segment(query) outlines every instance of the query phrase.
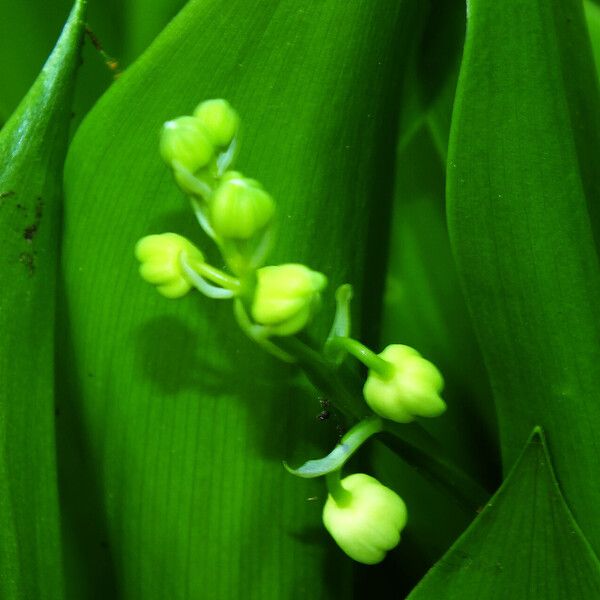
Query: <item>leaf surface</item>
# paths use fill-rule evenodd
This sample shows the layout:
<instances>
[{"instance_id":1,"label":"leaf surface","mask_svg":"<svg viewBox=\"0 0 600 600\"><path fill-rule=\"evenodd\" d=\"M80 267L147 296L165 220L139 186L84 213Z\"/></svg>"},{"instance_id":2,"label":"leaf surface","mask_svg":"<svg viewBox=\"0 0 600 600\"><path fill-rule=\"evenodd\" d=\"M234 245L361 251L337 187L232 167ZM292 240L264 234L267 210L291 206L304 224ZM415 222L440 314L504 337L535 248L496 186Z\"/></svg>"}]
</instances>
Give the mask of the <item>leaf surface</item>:
<instances>
[{"instance_id":1,"label":"leaf surface","mask_svg":"<svg viewBox=\"0 0 600 600\"><path fill-rule=\"evenodd\" d=\"M90 582L98 589L118 589L126 598L235 598L340 597L349 580L338 560L348 562L323 532L320 521L325 492L321 482L301 481L284 472L282 458L296 465L302 458L333 446L336 440L335 426L319 423L317 394L301 384L297 373L263 354L235 328L230 306L191 296L175 303L164 300L138 278L132 246L143 235L169 230L188 235L210 254L210 247L158 154L158 132L163 121L190 112L203 98L226 97L240 113L244 127L238 169L260 180L279 202L280 234L272 262L300 261L328 274L331 288L314 330L325 336L333 315L333 289L345 280L360 287L364 278L368 229L379 225L389 209L397 90L394 83L416 3L329 0L300 7L297 2L191 1L138 62L119 79L89 115L73 142L66 170L67 200L64 267L70 353L64 356L61 381L72 425L64 430L65 455L76 431L80 464L72 462L64 482L65 495L76 508L81 497L101 497L101 504L73 514L82 554L99 558L90 568ZM99 530L89 535L92 515Z\"/></svg>"},{"instance_id":2,"label":"leaf surface","mask_svg":"<svg viewBox=\"0 0 600 600\"><path fill-rule=\"evenodd\" d=\"M600 6L590 0L585 0L584 5L585 15L591 42L597 73L600 73Z\"/></svg>"},{"instance_id":3,"label":"leaf surface","mask_svg":"<svg viewBox=\"0 0 600 600\"><path fill-rule=\"evenodd\" d=\"M600 593L600 564L569 510L558 486L542 434L536 430L505 482L473 523L409 596L409 600L474 600L478 599L499 600L534 598L538 600L585 599L598 597Z\"/></svg>"},{"instance_id":4,"label":"leaf surface","mask_svg":"<svg viewBox=\"0 0 600 600\"><path fill-rule=\"evenodd\" d=\"M599 225L600 107L596 77L580 2L538 2L473 0L469 5L467 35L451 132L447 184L449 229L460 275L490 375L498 412L505 470L511 466L533 425L543 425L565 499L593 547L600 550L600 480L597 470L600 373L600 276L595 239Z\"/></svg>"},{"instance_id":5,"label":"leaf surface","mask_svg":"<svg viewBox=\"0 0 600 600\"><path fill-rule=\"evenodd\" d=\"M55 455L55 436L54 375L53 370L56 273L63 162L66 152L74 83L83 31L85 2L77 1L57 44L33 86L0 134L0 154L3 158L3 169L0 175L0 228L2 235L0 306L0 329L2 336L0 355L0 575L0 595L3 599L44 598L55 600L63 596L63 582Z\"/></svg>"}]
</instances>

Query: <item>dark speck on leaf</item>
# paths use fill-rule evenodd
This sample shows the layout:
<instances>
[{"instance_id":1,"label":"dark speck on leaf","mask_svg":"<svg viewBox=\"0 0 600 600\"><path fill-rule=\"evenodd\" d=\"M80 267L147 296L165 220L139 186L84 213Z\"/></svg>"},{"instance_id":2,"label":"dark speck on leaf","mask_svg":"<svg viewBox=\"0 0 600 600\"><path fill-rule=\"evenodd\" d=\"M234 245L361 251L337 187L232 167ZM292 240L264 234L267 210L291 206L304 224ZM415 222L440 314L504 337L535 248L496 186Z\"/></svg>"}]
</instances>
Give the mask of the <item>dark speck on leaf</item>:
<instances>
[{"instance_id":1,"label":"dark speck on leaf","mask_svg":"<svg viewBox=\"0 0 600 600\"><path fill-rule=\"evenodd\" d=\"M35 257L33 253L27 252L22 252L19 256L19 260L26 268L29 274L29 275L33 275L35 271Z\"/></svg>"},{"instance_id":2,"label":"dark speck on leaf","mask_svg":"<svg viewBox=\"0 0 600 600\"><path fill-rule=\"evenodd\" d=\"M37 231L37 224L33 224L24 229L23 236L28 242L31 242Z\"/></svg>"},{"instance_id":3,"label":"dark speck on leaf","mask_svg":"<svg viewBox=\"0 0 600 600\"><path fill-rule=\"evenodd\" d=\"M38 198L35 208L34 222L30 225L25 228L23 232L23 237L27 242L32 243L34 238L37 233L41 220L43 211L43 203L42 198Z\"/></svg>"},{"instance_id":4,"label":"dark speck on leaf","mask_svg":"<svg viewBox=\"0 0 600 600\"><path fill-rule=\"evenodd\" d=\"M321 406L321 412L317 415L317 419L321 421L329 420L330 414L329 408L330 404L329 400L325 398L319 398L319 402Z\"/></svg>"}]
</instances>

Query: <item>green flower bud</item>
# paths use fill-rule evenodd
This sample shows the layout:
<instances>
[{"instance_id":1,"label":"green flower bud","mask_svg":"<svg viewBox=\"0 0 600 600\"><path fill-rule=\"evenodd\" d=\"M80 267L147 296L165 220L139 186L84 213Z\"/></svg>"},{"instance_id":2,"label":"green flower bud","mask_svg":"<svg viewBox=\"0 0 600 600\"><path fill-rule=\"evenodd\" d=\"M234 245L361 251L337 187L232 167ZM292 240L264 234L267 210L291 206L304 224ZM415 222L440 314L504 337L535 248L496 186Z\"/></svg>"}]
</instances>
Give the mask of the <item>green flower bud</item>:
<instances>
[{"instance_id":1,"label":"green flower bud","mask_svg":"<svg viewBox=\"0 0 600 600\"><path fill-rule=\"evenodd\" d=\"M402 345L390 345L378 356L392 365L391 374L386 374L370 369L363 391L366 402L374 412L385 418L398 422L405 423L413 421L417 416L426 417L440 416L446 409L446 404L440 396L444 383L441 374L433 364L425 359L413 348Z\"/></svg>"},{"instance_id":2,"label":"green flower bud","mask_svg":"<svg viewBox=\"0 0 600 600\"><path fill-rule=\"evenodd\" d=\"M407 510L404 502L397 494L374 478L365 474L353 474L343 479L340 483L344 493L335 496L329 495L323 509L323 523L338 545L350 558L365 564L376 564L383 560L387 552L396 546L400 540L400 533L407 521Z\"/></svg>"},{"instance_id":3,"label":"green flower bud","mask_svg":"<svg viewBox=\"0 0 600 600\"><path fill-rule=\"evenodd\" d=\"M249 239L253 237L268 224L274 214L275 204L271 196L263 190L262 186L254 180L243 177L239 172L229 172L224 175L223 180L215 191L211 200L210 211L211 225L216 234L222 238Z\"/></svg>"},{"instance_id":4,"label":"green flower bud","mask_svg":"<svg viewBox=\"0 0 600 600\"><path fill-rule=\"evenodd\" d=\"M135 256L141 263L139 271L143 279L156 286L159 293L168 298L180 298L190 291L192 284L181 263L180 254L184 251L188 262L205 262L201 251L185 238L173 233L166 233L157 235L149 235L139 240L135 248Z\"/></svg>"},{"instance_id":5,"label":"green flower bud","mask_svg":"<svg viewBox=\"0 0 600 600\"><path fill-rule=\"evenodd\" d=\"M183 116L164 123L160 141L160 153L165 162L171 166L175 161L192 173L208 165L213 157L213 146L209 137L198 119L190 116Z\"/></svg>"},{"instance_id":6,"label":"green flower bud","mask_svg":"<svg viewBox=\"0 0 600 600\"><path fill-rule=\"evenodd\" d=\"M239 116L227 101L222 99L214 99L205 101L198 105L194 111L194 117L198 119L204 129L215 146L225 147L231 143L237 132L239 124Z\"/></svg>"},{"instance_id":7,"label":"green flower bud","mask_svg":"<svg viewBox=\"0 0 600 600\"><path fill-rule=\"evenodd\" d=\"M319 303L320 293L327 284L327 279L323 274L313 271L301 264L285 264L283 265L262 267L256 271L257 283L254 297L251 308L252 319L257 323L268 327L271 335L285 336L294 334L303 328L311 317Z\"/></svg>"}]
</instances>

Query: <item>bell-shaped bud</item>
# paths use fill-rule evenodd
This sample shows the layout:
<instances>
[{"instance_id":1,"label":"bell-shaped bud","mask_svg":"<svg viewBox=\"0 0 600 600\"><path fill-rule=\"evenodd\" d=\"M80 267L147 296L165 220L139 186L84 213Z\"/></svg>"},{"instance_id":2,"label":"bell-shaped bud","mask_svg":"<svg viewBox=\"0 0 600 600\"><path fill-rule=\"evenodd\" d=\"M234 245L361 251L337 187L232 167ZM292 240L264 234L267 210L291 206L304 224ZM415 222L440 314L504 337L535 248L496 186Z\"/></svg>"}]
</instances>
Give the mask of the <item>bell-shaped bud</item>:
<instances>
[{"instance_id":1,"label":"bell-shaped bud","mask_svg":"<svg viewBox=\"0 0 600 600\"><path fill-rule=\"evenodd\" d=\"M385 418L398 422L405 423L411 422L417 417L435 417L441 415L446 409L446 404L440 396L444 384L442 376L436 367L424 358L413 348L397 344L388 346L378 356L391 366L388 372L383 373L371 368L363 390L365 400L374 412Z\"/></svg>"},{"instance_id":2,"label":"bell-shaped bud","mask_svg":"<svg viewBox=\"0 0 600 600\"><path fill-rule=\"evenodd\" d=\"M256 271L257 281L254 297L251 308L251 314L254 321L258 324L266 326L272 335L285 336L294 334L304 328L318 306L320 299L320 293L327 284L327 278L321 273L312 270L301 264L286 264L282 265L262 267Z\"/></svg>"},{"instance_id":3,"label":"bell-shaped bud","mask_svg":"<svg viewBox=\"0 0 600 600\"><path fill-rule=\"evenodd\" d=\"M352 559L365 564L376 564L383 560L387 552L395 547L400 542L400 533L407 521L407 510L404 502L395 492L383 485L376 479L368 475L359 473L348 476L340 482L342 490L335 495L329 495L323 510L323 523L340 548Z\"/></svg>"},{"instance_id":4,"label":"bell-shaped bud","mask_svg":"<svg viewBox=\"0 0 600 600\"><path fill-rule=\"evenodd\" d=\"M198 105L194 111L194 117L198 119L204 129L215 146L224 147L228 146L232 141L236 134L239 126L239 116L227 101L222 99L213 99L205 101Z\"/></svg>"},{"instance_id":5,"label":"bell-shaped bud","mask_svg":"<svg viewBox=\"0 0 600 600\"><path fill-rule=\"evenodd\" d=\"M139 272L143 279L156 286L159 293L168 298L179 298L188 293L193 286L191 281L184 269L180 258L182 253L185 253L187 263L201 263L205 261L201 251L185 238L173 233L164 233L156 235L149 235L139 240L135 248L135 254L140 263Z\"/></svg>"},{"instance_id":6,"label":"bell-shaped bud","mask_svg":"<svg viewBox=\"0 0 600 600\"><path fill-rule=\"evenodd\" d=\"M182 116L164 123L161 134L160 145L160 153L165 162L171 166L175 163L183 167L192 174L209 164L214 155L214 150L211 140L199 120L191 116Z\"/></svg>"},{"instance_id":7,"label":"bell-shaped bud","mask_svg":"<svg viewBox=\"0 0 600 600\"><path fill-rule=\"evenodd\" d=\"M257 181L243 177L240 173L231 171L225 174L222 181L212 196L210 206L210 213L211 225L215 233L222 238L228 238L244 240L252 238L266 226L271 220L275 210L275 204L272 198Z\"/></svg>"}]
</instances>

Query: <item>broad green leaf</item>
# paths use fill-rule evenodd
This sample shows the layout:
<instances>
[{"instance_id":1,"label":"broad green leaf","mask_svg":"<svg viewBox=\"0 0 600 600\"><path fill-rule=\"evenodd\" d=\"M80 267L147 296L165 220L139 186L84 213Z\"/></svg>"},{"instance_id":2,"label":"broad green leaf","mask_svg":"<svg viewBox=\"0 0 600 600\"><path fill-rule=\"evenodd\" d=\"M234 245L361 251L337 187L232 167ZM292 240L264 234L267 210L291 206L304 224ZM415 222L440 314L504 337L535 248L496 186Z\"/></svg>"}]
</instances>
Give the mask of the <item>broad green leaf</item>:
<instances>
[{"instance_id":1,"label":"broad green leaf","mask_svg":"<svg viewBox=\"0 0 600 600\"><path fill-rule=\"evenodd\" d=\"M0 134L0 154L4 163L0 178L0 228L3 242L0 299L0 329L2 336L0 355L0 543L0 596L4 599L60 599L63 593L61 546L55 458L55 411L53 387L54 323L57 256L63 161L66 153L73 89L83 31L85 2L77 1L57 44L33 86Z\"/></svg>"},{"instance_id":2,"label":"broad green leaf","mask_svg":"<svg viewBox=\"0 0 600 600\"><path fill-rule=\"evenodd\" d=\"M585 0L584 3L585 15L593 51L597 73L600 73L600 7L599 5L589 0Z\"/></svg>"},{"instance_id":3,"label":"broad green leaf","mask_svg":"<svg viewBox=\"0 0 600 600\"><path fill-rule=\"evenodd\" d=\"M6 121L31 86L52 49L56 39L56 33L64 22L72 3L67 0L62 0L51 3L39 1L32 8L32 2L13 2L9 0L0 0L0 57L0 80L2 84L0 91L0 122Z\"/></svg>"},{"instance_id":4,"label":"broad green leaf","mask_svg":"<svg viewBox=\"0 0 600 600\"><path fill-rule=\"evenodd\" d=\"M469 5L467 36L452 126L447 183L449 227L458 267L492 382L500 421L504 467L512 465L530 429L538 422L545 428L564 497L593 547L600 550L600 480L597 467L597 430L600 425L600 369L600 275L593 231L598 230L600 138L598 88L580 3L574 0L549 2L473 0Z\"/></svg>"},{"instance_id":5,"label":"broad green leaf","mask_svg":"<svg viewBox=\"0 0 600 600\"><path fill-rule=\"evenodd\" d=\"M137 277L132 247L140 236L169 230L188 235L205 250L211 249L157 152L158 131L163 121L190 112L201 99L225 96L240 111L244 129L238 169L262 182L280 204L280 235L272 261L301 261L328 274L331 288L314 330L324 337L332 322L335 286L347 281L360 289L365 276L367 232L378 227L388 210L394 138L394 108L397 104L396 80L418 2L347 2L332 0L300 7L296 2L191 1L135 65L116 82L89 115L74 140L66 170L67 200L64 253L67 313L62 317L72 349L61 357L61 388L71 426L62 431L65 442L77 432L81 463L72 462L63 482L64 500L80 512L71 511L81 555L91 557L89 582L96 590L116 588L125 598L243 598L341 597L349 583L349 562L321 530L321 510L325 495L322 482L294 479L282 468L281 459L295 463L336 443L335 418L326 426L315 418L320 410L316 392L299 383L298 373L265 355L235 328L229 305L194 296L175 302L165 301ZM77 500L98 494L100 501L91 506ZM375 265L368 274L374 284L381 269ZM90 534L89 523L94 516L95 533Z\"/></svg>"},{"instance_id":6,"label":"broad green leaf","mask_svg":"<svg viewBox=\"0 0 600 600\"><path fill-rule=\"evenodd\" d=\"M584 600L600 597L600 563L570 512L554 475L550 458L541 431L537 428L505 482L473 523L409 596L409 600L429 600L433 598L441 600L494 600L534 598L538 600Z\"/></svg>"}]
</instances>

